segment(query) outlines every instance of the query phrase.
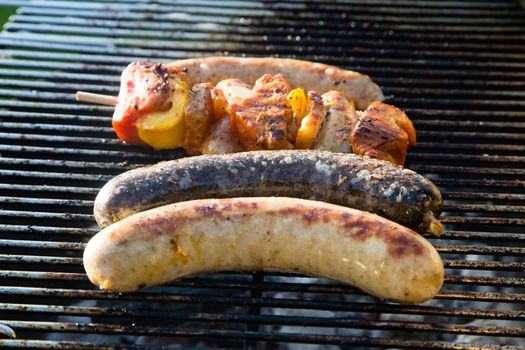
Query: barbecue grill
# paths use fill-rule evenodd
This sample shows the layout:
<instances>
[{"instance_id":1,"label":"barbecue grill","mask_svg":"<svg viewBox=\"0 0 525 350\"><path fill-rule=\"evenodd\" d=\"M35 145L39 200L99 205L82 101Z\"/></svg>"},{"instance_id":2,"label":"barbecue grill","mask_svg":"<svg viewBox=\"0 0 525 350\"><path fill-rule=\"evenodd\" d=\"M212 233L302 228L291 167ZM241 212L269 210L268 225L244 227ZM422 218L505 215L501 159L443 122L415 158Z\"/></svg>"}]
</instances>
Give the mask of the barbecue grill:
<instances>
[{"instance_id":1,"label":"barbecue grill","mask_svg":"<svg viewBox=\"0 0 525 350\"><path fill-rule=\"evenodd\" d=\"M325 1L234 1L100 0L91 2L59 1L27 1L10 20L0 36L0 329L0 346L71 349L164 347L189 348L292 349L296 348L323 349L525 349L525 98L525 15L515 1L344 0L337 3ZM131 168L183 156L181 151L155 151L122 144L116 138L111 127L112 108L74 102L75 90L116 95L121 69L131 61L141 59L160 61L215 54L290 57L324 62L368 74L382 86L389 102L405 110L415 124L419 136L417 147L409 153L407 166L429 177L441 188L445 201L444 223L447 231L438 239L430 238L444 259L447 273L443 290L434 300L415 307L382 302L353 288L318 279L278 273L223 273L199 276L134 294L102 292L88 282L82 266L82 250L89 238L98 231L91 212L97 190L113 176Z\"/></svg>"}]
</instances>

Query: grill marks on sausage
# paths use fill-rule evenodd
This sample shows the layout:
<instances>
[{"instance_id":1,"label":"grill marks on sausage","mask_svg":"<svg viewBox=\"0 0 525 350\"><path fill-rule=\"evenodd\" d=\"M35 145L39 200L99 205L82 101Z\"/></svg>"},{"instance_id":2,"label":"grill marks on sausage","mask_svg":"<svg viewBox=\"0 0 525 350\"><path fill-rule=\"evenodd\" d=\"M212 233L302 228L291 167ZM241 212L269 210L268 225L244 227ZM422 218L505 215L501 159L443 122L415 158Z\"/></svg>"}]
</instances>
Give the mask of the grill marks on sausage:
<instances>
[{"instance_id":1,"label":"grill marks on sausage","mask_svg":"<svg viewBox=\"0 0 525 350\"><path fill-rule=\"evenodd\" d=\"M218 209L218 205L214 203L208 203L210 204L205 204L195 207L195 211L201 214L206 217L215 217L220 215L220 213ZM222 210L228 210L229 208L225 205L224 204Z\"/></svg>"},{"instance_id":2,"label":"grill marks on sausage","mask_svg":"<svg viewBox=\"0 0 525 350\"><path fill-rule=\"evenodd\" d=\"M302 215L303 223L307 226L321 223L340 222L340 226L344 235L358 241L365 241L372 238L376 238L384 241L388 247L388 252L392 257L399 258L408 255L422 255L426 249L415 238L416 233L407 230L403 231L397 227L381 221L371 220L362 215L352 215L347 212L336 211L329 209L323 208L293 207L295 208L288 208L279 212L280 215Z\"/></svg>"},{"instance_id":3,"label":"grill marks on sausage","mask_svg":"<svg viewBox=\"0 0 525 350\"><path fill-rule=\"evenodd\" d=\"M217 199L212 201L196 203L188 208L182 206L176 209L174 216L172 207L165 207L153 217L143 216L143 220L135 223L136 229L152 236L175 234L186 225L199 221L206 220L229 221L235 223L242 223L252 219L257 216L273 217L276 221L282 218L293 216L300 218L305 228L321 224L333 224L343 236L362 242L372 239L382 240L388 248L388 254L393 258L400 258L411 255L423 255L427 249L417 240L417 234L378 217L365 213L352 214L343 209L318 207L299 204L275 209L262 207L256 200L238 199ZM119 230L112 233L112 239L118 240ZM324 232L319 232L320 236Z\"/></svg>"}]
</instances>

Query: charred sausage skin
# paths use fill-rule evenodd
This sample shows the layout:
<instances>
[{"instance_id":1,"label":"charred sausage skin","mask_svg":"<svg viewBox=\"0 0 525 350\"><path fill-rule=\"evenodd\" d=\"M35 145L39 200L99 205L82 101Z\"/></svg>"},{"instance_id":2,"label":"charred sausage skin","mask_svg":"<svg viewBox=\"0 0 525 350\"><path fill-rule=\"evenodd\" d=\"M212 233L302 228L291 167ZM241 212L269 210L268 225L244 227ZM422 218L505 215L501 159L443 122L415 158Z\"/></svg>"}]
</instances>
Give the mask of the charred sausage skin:
<instances>
[{"instance_id":1,"label":"charred sausage skin","mask_svg":"<svg viewBox=\"0 0 525 350\"><path fill-rule=\"evenodd\" d=\"M292 272L328 278L357 287L380 298L403 303L421 303L435 296L442 286L444 273L443 264L438 253L428 241L409 229L374 214L322 202L283 197L245 198L196 200L168 205L133 215L104 229L92 238L84 251L84 265L90 281L102 288L114 291L129 292L199 273L233 270L250 271L264 270Z\"/></svg>"},{"instance_id":2,"label":"charred sausage skin","mask_svg":"<svg viewBox=\"0 0 525 350\"><path fill-rule=\"evenodd\" d=\"M257 151L211 156L198 156L163 162L151 166L128 171L113 178L100 191L95 201L94 209L95 219L102 228L135 213L167 204L202 198L222 198L248 196L285 196L319 200L371 212L421 232L430 231L435 234L441 233L435 219L441 211L442 199L438 188L424 177L410 170L395 166L387 162L350 154L314 151L283 150L279 151Z\"/></svg>"}]
</instances>

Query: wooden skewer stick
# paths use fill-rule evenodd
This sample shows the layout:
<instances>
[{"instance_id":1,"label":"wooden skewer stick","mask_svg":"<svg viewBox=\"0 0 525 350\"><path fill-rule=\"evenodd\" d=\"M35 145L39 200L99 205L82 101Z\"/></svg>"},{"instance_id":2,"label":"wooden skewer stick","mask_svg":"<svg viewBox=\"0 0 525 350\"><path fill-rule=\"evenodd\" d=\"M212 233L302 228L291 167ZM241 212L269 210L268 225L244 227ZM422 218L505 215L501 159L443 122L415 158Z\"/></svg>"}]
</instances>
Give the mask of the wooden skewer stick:
<instances>
[{"instance_id":1,"label":"wooden skewer stick","mask_svg":"<svg viewBox=\"0 0 525 350\"><path fill-rule=\"evenodd\" d=\"M81 91L77 91L76 96L76 101L89 102L97 104L105 105L114 106L117 104L118 98L115 96L105 95L86 92Z\"/></svg>"}]
</instances>

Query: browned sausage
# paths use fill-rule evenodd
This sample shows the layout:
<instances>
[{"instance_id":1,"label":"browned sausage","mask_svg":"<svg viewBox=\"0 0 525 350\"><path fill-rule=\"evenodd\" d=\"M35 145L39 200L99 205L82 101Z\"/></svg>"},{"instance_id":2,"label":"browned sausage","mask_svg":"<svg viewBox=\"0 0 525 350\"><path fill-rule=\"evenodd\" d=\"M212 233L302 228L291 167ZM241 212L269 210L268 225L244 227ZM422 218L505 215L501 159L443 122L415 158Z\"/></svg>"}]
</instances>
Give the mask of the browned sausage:
<instances>
[{"instance_id":1,"label":"browned sausage","mask_svg":"<svg viewBox=\"0 0 525 350\"><path fill-rule=\"evenodd\" d=\"M293 272L329 278L352 285L380 298L403 303L420 303L432 298L442 287L444 272L443 265L438 253L429 242L411 230L373 214L322 202L282 197L251 197L253 198L210 199L176 203L133 215L104 229L92 238L84 251L84 266L91 281L102 288L114 291L128 292L195 274L228 270L256 271L263 270Z\"/></svg>"}]
</instances>

